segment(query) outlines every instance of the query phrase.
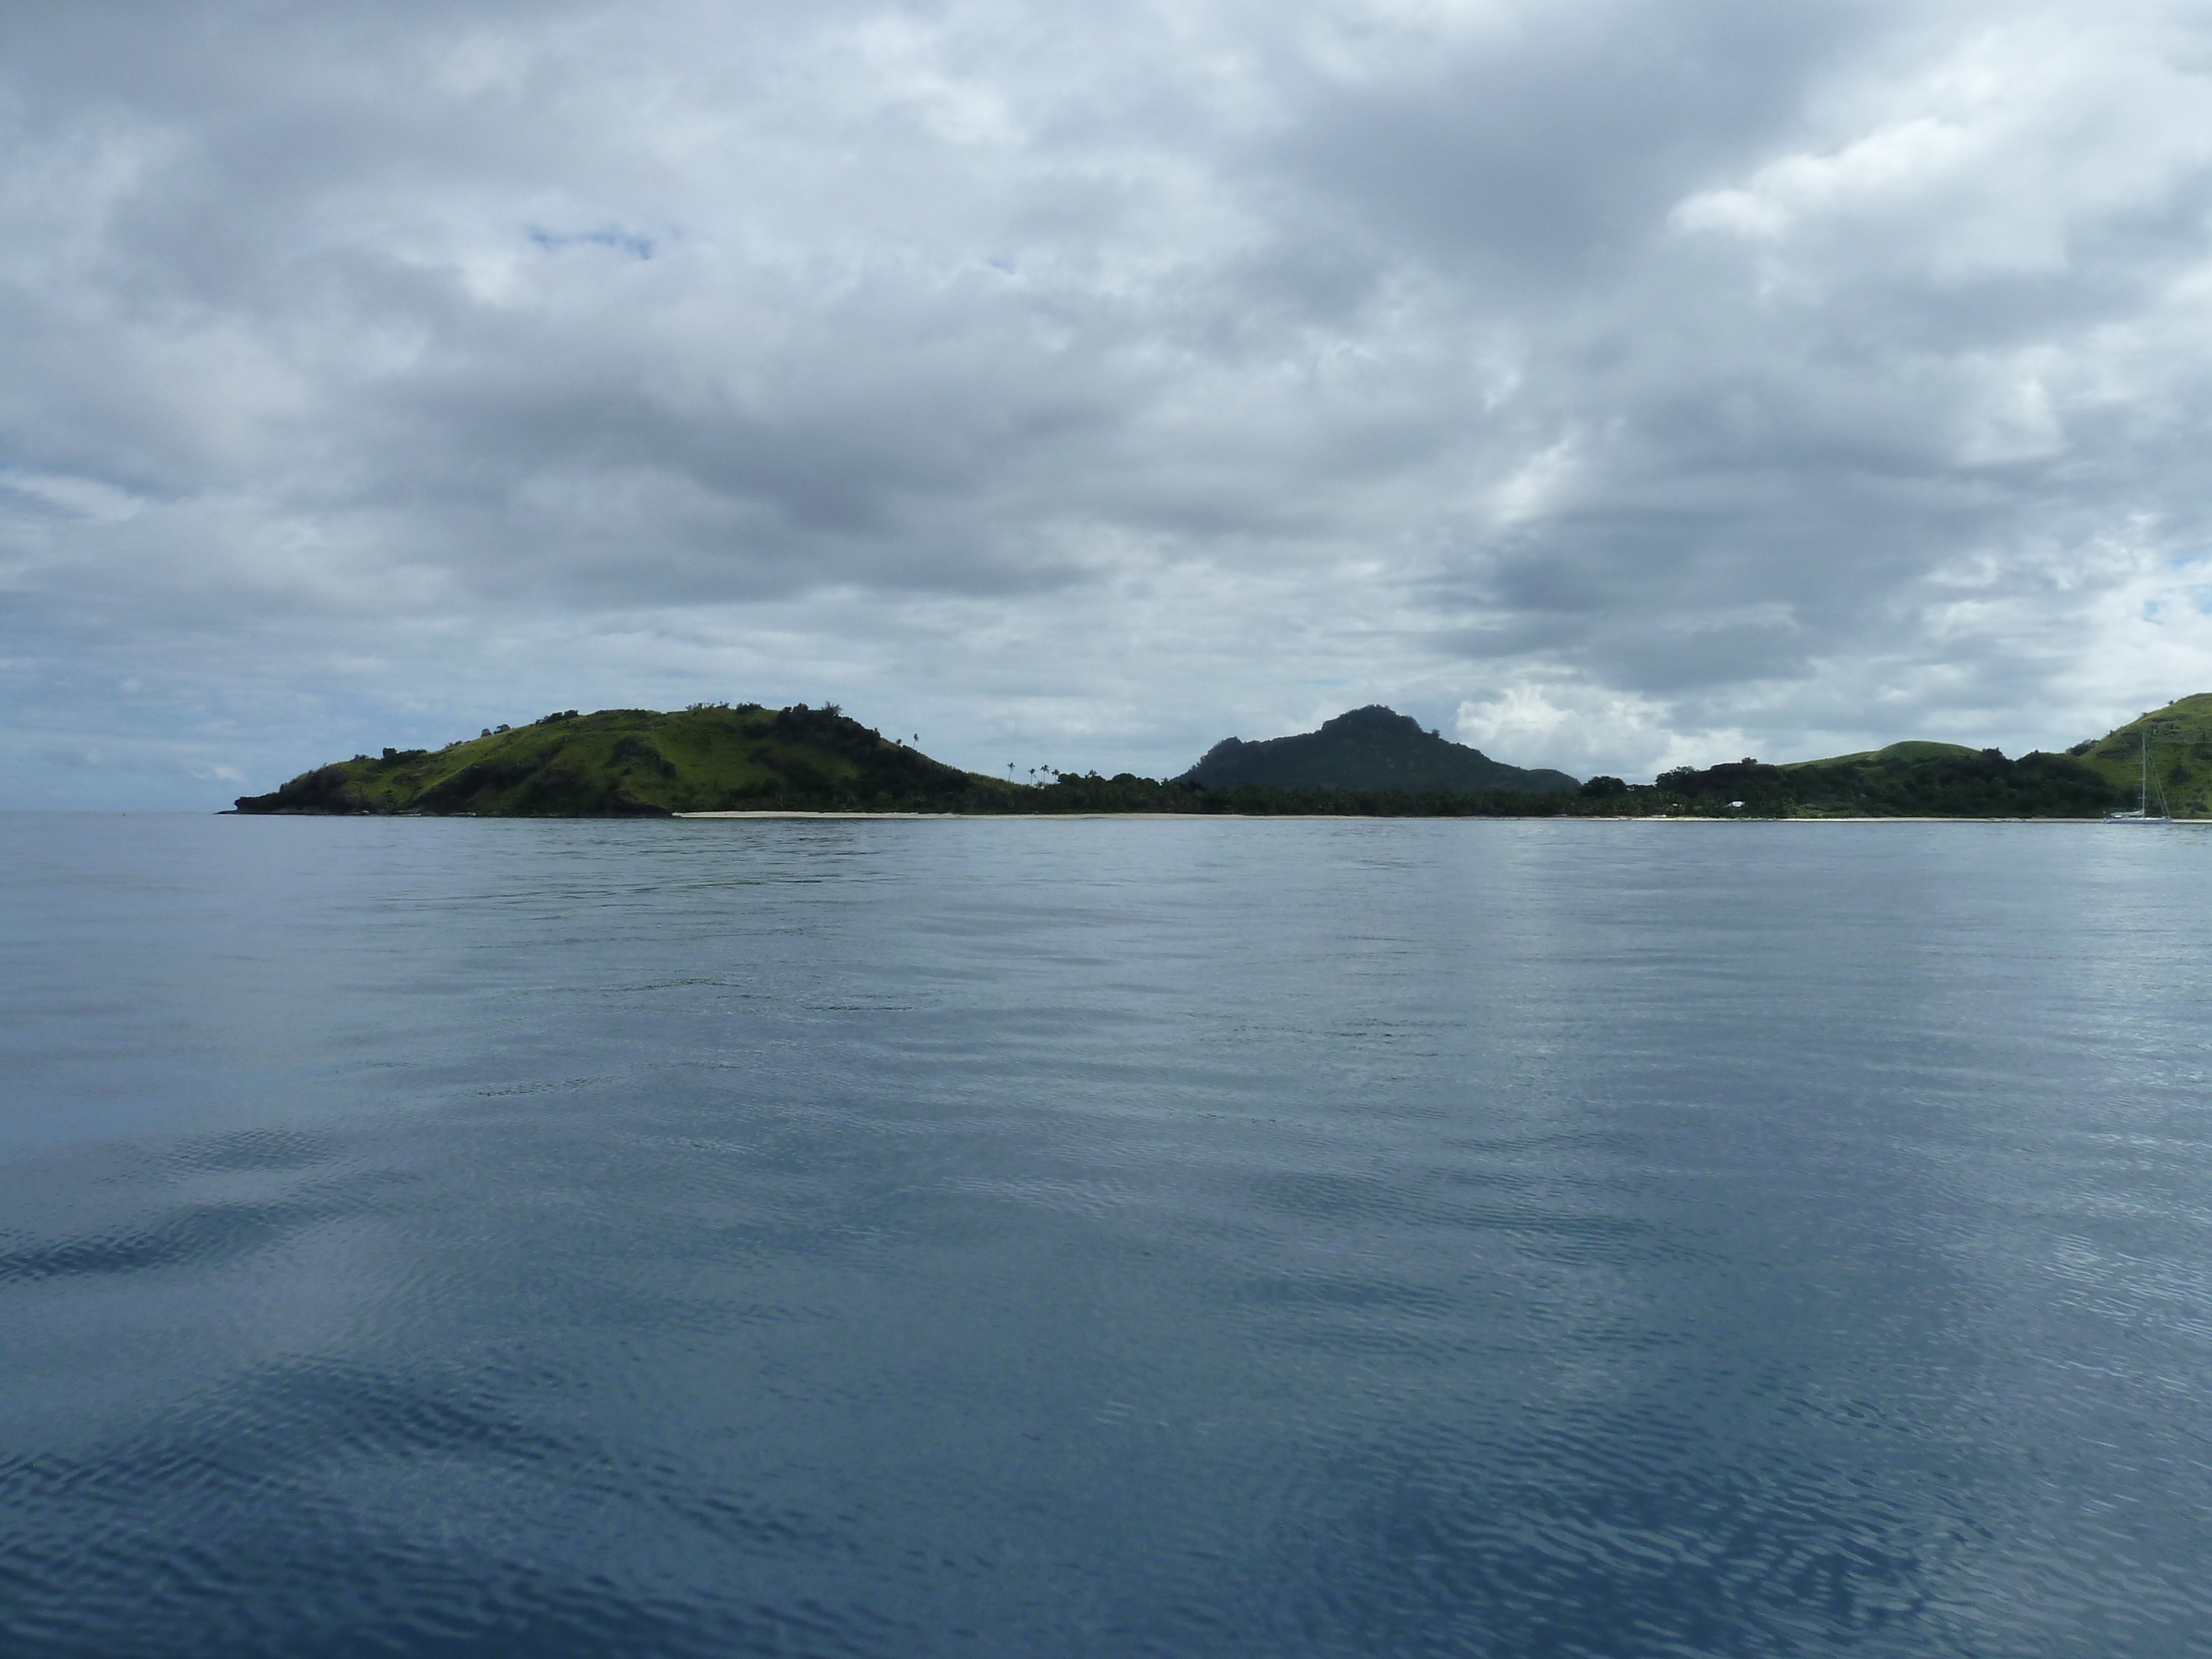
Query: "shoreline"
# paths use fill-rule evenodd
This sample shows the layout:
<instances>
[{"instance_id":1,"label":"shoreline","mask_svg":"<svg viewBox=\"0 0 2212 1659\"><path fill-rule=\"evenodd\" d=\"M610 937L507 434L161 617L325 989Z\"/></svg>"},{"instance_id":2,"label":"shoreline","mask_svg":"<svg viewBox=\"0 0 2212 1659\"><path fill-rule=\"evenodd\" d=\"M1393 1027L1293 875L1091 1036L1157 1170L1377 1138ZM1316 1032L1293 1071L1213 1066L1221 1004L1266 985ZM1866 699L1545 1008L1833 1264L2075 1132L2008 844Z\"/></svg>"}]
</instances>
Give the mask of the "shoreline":
<instances>
[{"instance_id":1,"label":"shoreline","mask_svg":"<svg viewBox=\"0 0 2212 1659\"><path fill-rule=\"evenodd\" d=\"M2106 826L2111 821L2099 818L1937 817L1730 817L1685 815L1439 815L1325 813L1079 812L950 812L788 810L679 811L667 816L677 820L925 820L1077 821L1134 820L1162 822L1246 821L1392 823L1395 822L1583 823L1699 824L1785 823L1790 824L1998 823ZM2166 820L2167 826L2212 827L2212 818Z\"/></svg>"}]
</instances>

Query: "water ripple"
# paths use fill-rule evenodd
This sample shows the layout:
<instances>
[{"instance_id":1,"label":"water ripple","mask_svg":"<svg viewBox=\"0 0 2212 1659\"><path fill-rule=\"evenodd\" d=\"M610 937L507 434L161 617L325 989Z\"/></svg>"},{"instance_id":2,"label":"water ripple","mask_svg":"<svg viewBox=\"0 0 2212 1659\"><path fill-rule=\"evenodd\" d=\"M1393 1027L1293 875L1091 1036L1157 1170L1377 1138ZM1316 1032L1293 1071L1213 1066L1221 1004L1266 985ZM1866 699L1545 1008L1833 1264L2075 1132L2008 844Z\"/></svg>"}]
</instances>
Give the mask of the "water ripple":
<instances>
[{"instance_id":1,"label":"water ripple","mask_svg":"<svg viewBox=\"0 0 2212 1659\"><path fill-rule=\"evenodd\" d=\"M2208 1652L2212 1548L2212 1109L2202 1085L2212 954L2193 922L2212 869L2172 842L2052 826L1652 827L1417 823L754 824L42 821L0 814L0 1073L15 1081L0 1124L0 1650L10 1659L333 1659L339 1656L1891 1656Z\"/></svg>"}]
</instances>

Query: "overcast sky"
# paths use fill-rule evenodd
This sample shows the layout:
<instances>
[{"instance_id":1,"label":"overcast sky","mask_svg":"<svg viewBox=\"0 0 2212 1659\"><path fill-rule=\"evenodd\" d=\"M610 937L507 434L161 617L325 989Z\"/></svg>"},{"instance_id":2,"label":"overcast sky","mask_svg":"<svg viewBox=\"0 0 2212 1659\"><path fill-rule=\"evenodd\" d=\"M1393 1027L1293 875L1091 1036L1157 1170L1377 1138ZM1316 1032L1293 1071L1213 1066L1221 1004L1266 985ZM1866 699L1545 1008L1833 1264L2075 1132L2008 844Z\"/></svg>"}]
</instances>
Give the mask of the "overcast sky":
<instances>
[{"instance_id":1,"label":"overcast sky","mask_svg":"<svg viewBox=\"0 0 2212 1659\"><path fill-rule=\"evenodd\" d=\"M2207 401L2212 401L2212 13L2199 3L1755 0L1108 0L885 5L828 0L245 0L125 6L0 0L0 764L9 805L213 807L357 748L442 742L559 708L828 700L956 763L1178 772L1220 737L1269 738L1381 701L1510 762L1643 778L1680 761L1806 758L1911 736L2055 748L2212 683Z\"/></svg>"}]
</instances>

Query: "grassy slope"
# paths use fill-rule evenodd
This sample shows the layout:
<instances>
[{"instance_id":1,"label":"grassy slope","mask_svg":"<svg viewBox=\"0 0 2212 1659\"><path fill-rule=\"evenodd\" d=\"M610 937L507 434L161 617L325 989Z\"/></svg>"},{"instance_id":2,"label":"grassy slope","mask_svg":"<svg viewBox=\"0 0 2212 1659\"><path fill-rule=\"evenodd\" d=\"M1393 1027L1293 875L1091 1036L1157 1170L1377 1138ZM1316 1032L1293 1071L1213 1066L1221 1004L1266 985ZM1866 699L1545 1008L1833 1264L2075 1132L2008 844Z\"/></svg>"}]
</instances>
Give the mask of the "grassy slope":
<instances>
[{"instance_id":1,"label":"grassy slope","mask_svg":"<svg viewBox=\"0 0 2212 1659\"><path fill-rule=\"evenodd\" d=\"M1978 752L1965 745L1923 740L1903 740L1880 749L1814 760L1782 763L1784 771L1814 768L1874 764L1894 760L1914 761L1947 757L1966 758Z\"/></svg>"},{"instance_id":2,"label":"grassy slope","mask_svg":"<svg viewBox=\"0 0 2212 1659\"><path fill-rule=\"evenodd\" d=\"M2102 738L2075 745L2063 757L2023 757L2010 779L1974 779L1978 752L1961 745L1918 741L1901 742L1880 750L1784 765L1802 813L1850 810L2020 812L2094 817L2115 806L2133 806L2140 773L2142 732L2149 731L2154 781L2164 786L2169 807L2176 817L2212 817L2212 693L2189 696L2122 726ZM2060 774L2061 762L2085 769L2112 793L2109 801L2093 801Z\"/></svg>"},{"instance_id":3,"label":"grassy slope","mask_svg":"<svg viewBox=\"0 0 2212 1659\"><path fill-rule=\"evenodd\" d=\"M2163 786L2174 817L2212 817L2212 692L2186 696L2121 726L2100 740L2069 751L2126 794L2132 807L2140 775L2141 732L2150 732L2153 779Z\"/></svg>"},{"instance_id":4,"label":"grassy slope","mask_svg":"<svg viewBox=\"0 0 2212 1659\"><path fill-rule=\"evenodd\" d=\"M2106 780L2064 757L2037 752L2014 761L1959 744L1907 739L1876 750L1789 764L1777 769L1776 781L1790 798L1789 814L1803 817L1891 816L2077 817L2100 816L2115 804Z\"/></svg>"},{"instance_id":5,"label":"grassy slope","mask_svg":"<svg viewBox=\"0 0 2212 1659\"><path fill-rule=\"evenodd\" d=\"M927 803L1010 786L944 765L828 709L772 710L747 705L699 707L677 714L626 709L548 718L528 726L459 742L434 751L409 751L335 763L303 775L271 795L241 799L240 811L471 813L483 816L651 815L682 811L845 805L886 807Z\"/></svg>"}]
</instances>

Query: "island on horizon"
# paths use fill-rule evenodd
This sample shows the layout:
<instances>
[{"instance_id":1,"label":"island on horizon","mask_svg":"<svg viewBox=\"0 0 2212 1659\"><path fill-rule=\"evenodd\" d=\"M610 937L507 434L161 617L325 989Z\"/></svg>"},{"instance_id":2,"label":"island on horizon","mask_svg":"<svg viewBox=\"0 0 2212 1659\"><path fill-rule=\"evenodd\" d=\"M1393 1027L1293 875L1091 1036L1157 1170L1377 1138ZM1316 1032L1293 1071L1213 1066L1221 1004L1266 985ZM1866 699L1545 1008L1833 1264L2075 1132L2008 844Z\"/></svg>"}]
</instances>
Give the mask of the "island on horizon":
<instances>
[{"instance_id":1,"label":"island on horizon","mask_svg":"<svg viewBox=\"0 0 2212 1659\"><path fill-rule=\"evenodd\" d=\"M1778 766L1752 758L1663 773L1648 785L1504 764L1379 704L1347 711L1312 732L1255 741L1225 738L1175 779L1050 772L1048 782L1025 783L953 768L846 715L838 706L696 703L683 710L561 710L521 727L500 726L435 750L390 750L318 766L266 794L238 798L235 812L258 816L668 817L699 813L811 811L1002 815L1128 813L1216 816L1866 817L1869 817L2094 818L2133 805L2147 746L2155 787L2178 818L2212 815L2212 693L2191 695L2063 752L2021 756L1924 740Z\"/></svg>"},{"instance_id":2,"label":"island on horizon","mask_svg":"<svg viewBox=\"0 0 2212 1659\"><path fill-rule=\"evenodd\" d=\"M1328 720L1316 732L1249 743L1231 736L1216 744L1175 781L1218 787L1252 785L1280 789L1406 790L1477 794L1505 792L1553 793L1576 791L1581 781L1557 769L1517 768L1491 758L1382 705L1368 705Z\"/></svg>"}]
</instances>

